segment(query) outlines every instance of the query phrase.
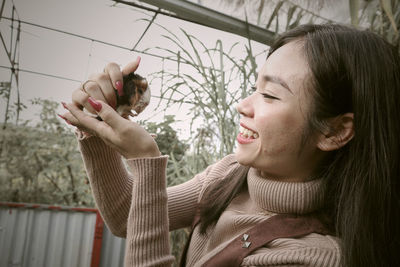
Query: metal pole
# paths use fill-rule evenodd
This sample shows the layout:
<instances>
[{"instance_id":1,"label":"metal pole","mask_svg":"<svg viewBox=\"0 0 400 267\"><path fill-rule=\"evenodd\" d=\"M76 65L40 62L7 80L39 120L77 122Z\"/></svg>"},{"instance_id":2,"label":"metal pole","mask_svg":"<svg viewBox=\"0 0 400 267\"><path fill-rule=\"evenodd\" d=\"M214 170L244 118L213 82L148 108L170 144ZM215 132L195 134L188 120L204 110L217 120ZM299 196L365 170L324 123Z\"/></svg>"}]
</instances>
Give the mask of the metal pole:
<instances>
[{"instance_id":1,"label":"metal pole","mask_svg":"<svg viewBox=\"0 0 400 267\"><path fill-rule=\"evenodd\" d=\"M224 14L189 1L181 0L140 0L140 1L171 12L176 15L171 15L174 17L202 25L239 35L270 46L275 38L275 33L257 26ZM156 12L150 8L141 6L132 2L117 0L112 0L115 2L137 7Z\"/></svg>"}]
</instances>

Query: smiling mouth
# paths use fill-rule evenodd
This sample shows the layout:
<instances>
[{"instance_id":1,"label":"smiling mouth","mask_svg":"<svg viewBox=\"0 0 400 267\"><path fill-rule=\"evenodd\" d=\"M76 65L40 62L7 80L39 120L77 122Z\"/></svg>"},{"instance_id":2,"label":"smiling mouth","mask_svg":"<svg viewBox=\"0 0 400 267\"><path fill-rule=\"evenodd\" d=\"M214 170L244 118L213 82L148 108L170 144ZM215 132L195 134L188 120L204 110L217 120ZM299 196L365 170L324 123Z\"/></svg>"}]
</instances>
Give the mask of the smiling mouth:
<instances>
[{"instance_id":1,"label":"smiling mouth","mask_svg":"<svg viewBox=\"0 0 400 267\"><path fill-rule=\"evenodd\" d=\"M259 133L256 133L248 129L243 127L244 126L240 126L239 131L240 136L247 139L257 139L259 137L258 134Z\"/></svg>"}]
</instances>

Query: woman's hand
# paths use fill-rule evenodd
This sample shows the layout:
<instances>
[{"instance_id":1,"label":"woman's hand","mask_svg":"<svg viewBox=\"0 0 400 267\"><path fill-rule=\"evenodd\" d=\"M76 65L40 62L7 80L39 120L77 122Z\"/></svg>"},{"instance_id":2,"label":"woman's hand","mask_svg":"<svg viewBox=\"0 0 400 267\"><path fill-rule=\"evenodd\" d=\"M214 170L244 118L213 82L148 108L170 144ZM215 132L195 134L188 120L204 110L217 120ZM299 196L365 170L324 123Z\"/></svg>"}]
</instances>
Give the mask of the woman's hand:
<instances>
[{"instance_id":1,"label":"woman's hand","mask_svg":"<svg viewBox=\"0 0 400 267\"><path fill-rule=\"evenodd\" d=\"M70 112L63 114L63 116L67 122L75 126L99 137L107 144L115 149L123 156L128 159L134 158L155 157L160 156L161 154L153 137L148 133L138 124L122 117L110 106L103 101L94 99L90 97L87 102L100 118L104 121L100 121L93 117L85 113L73 103L67 104L63 103L64 107Z\"/></svg>"},{"instance_id":2,"label":"woman's hand","mask_svg":"<svg viewBox=\"0 0 400 267\"><path fill-rule=\"evenodd\" d=\"M137 56L137 59L124 67L121 72L119 65L115 63L109 63L104 69L104 73L98 73L90 75L89 79L81 86L77 89L73 91L72 98L72 102L77 106L82 109L84 108L91 113L96 114L96 112L93 108L88 102L88 98L91 97L97 100L100 100L106 103L115 108L116 104L115 89L120 96L123 94L123 76L129 74L133 72L138 68L141 58Z\"/></svg>"}]
</instances>

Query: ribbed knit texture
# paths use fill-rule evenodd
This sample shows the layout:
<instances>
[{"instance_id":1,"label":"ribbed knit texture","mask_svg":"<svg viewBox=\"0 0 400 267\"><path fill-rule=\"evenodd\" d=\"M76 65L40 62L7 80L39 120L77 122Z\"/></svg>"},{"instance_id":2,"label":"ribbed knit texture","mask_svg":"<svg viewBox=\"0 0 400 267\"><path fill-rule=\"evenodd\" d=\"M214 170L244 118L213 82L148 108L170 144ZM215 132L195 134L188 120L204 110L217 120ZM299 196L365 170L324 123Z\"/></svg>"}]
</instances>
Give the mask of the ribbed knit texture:
<instances>
[{"instance_id":1,"label":"ribbed knit texture","mask_svg":"<svg viewBox=\"0 0 400 267\"><path fill-rule=\"evenodd\" d=\"M321 207L322 199L321 181L319 179L302 183L286 182L280 182L266 179L260 177L255 169L250 169L248 176L248 183L250 198L260 207L268 211L279 213L302 214L308 213Z\"/></svg>"},{"instance_id":2,"label":"ribbed knit texture","mask_svg":"<svg viewBox=\"0 0 400 267\"><path fill-rule=\"evenodd\" d=\"M127 228L127 238L125 258L125 266L168 266L173 262L174 258L170 253L169 244L167 202L166 180L165 173L167 162L167 156L163 157L128 160L128 163L132 170L133 180L132 193L133 197L131 203L131 207L128 219L128 226L132 226Z\"/></svg>"},{"instance_id":3,"label":"ribbed knit texture","mask_svg":"<svg viewBox=\"0 0 400 267\"><path fill-rule=\"evenodd\" d=\"M80 146L96 202L105 221L114 234L127 237L127 242L125 260L126 266L170 266L173 259L169 251L168 234L168 223L171 230L189 226L192 222L197 204L207 187L237 166L234 155L229 155L219 162L209 167L203 172L184 184L166 189L165 181L166 157L142 159L132 159L127 161L132 173L128 173L119 155L106 146L97 136L80 140ZM278 213L293 213L300 214L309 212L321 207L321 180L315 180L304 183L288 183L269 180L259 176L257 170L251 168L247 176L248 190L243 190L231 203L223 213L215 226L209 229L205 235L200 235L197 226L193 233L186 260L187 266L199 266L222 249L235 237L244 233L256 224ZM242 266L339 266L340 254L338 241L335 237L311 234L298 239L280 238L259 249L244 259Z\"/></svg>"},{"instance_id":4,"label":"ribbed knit texture","mask_svg":"<svg viewBox=\"0 0 400 267\"><path fill-rule=\"evenodd\" d=\"M80 141L80 147L83 157L84 163L96 204L99 209L104 220L112 233L117 236L126 237L127 221L127 216L130 210L132 191L132 180L126 169L119 154L109 147L100 139L96 137L90 137ZM121 216L123 214L126 216Z\"/></svg>"}]
</instances>

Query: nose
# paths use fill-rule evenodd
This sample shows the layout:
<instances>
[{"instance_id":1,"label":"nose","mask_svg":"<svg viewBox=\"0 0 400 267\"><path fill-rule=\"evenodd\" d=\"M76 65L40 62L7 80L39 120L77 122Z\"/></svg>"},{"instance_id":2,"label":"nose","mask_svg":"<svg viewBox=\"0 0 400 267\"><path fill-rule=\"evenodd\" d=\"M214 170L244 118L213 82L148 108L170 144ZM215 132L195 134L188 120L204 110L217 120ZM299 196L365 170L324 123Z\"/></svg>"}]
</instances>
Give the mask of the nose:
<instances>
[{"instance_id":1,"label":"nose","mask_svg":"<svg viewBox=\"0 0 400 267\"><path fill-rule=\"evenodd\" d=\"M236 106L236 108L240 115L247 117L253 117L254 113L253 105L252 100L252 95L251 95L247 97L239 101L239 102Z\"/></svg>"}]
</instances>

